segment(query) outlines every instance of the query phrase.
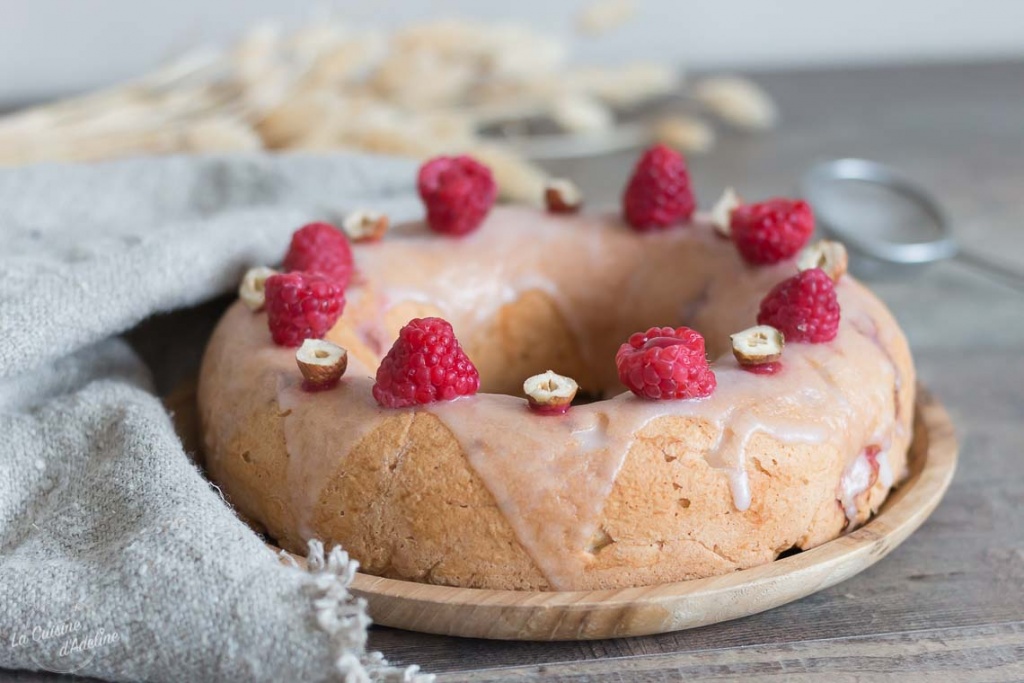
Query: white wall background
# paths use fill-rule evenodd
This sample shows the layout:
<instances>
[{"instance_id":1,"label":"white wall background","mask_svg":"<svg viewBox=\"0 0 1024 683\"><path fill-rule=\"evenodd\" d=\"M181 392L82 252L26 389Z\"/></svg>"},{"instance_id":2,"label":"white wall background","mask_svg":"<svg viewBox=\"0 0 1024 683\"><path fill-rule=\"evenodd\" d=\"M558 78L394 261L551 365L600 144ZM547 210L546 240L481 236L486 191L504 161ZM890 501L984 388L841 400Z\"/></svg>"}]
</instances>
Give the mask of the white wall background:
<instances>
[{"instance_id":1,"label":"white wall background","mask_svg":"<svg viewBox=\"0 0 1024 683\"><path fill-rule=\"evenodd\" d=\"M640 11L634 21L613 34L595 39L574 39L574 48L582 60L609 61L625 58L654 58L693 66L755 69L783 65L815 66L824 64L1024 57L1024 0L636 0ZM524 21L556 34L570 35L576 10L588 3L581 0L241 0L0 0L0 102L17 102L88 88L134 75L179 52L206 41L229 39L253 21L276 17L292 24L327 8L358 23L396 24L428 16L451 15Z\"/></svg>"}]
</instances>

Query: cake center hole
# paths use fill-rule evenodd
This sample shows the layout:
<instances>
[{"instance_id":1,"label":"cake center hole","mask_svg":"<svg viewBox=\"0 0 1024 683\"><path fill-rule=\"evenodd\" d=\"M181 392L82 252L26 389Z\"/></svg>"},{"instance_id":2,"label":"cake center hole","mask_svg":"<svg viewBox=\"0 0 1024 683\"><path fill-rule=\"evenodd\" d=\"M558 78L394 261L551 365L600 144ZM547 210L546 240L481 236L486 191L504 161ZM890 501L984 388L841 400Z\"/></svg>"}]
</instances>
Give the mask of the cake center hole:
<instances>
[{"instance_id":1,"label":"cake center hole","mask_svg":"<svg viewBox=\"0 0 1024 683\"><path fill-rule=\"evenodd\" d=\"M315 357L319 359L324 359L328 357L329 356L328 352L325 351L321 349L319 349L314 352Z\"/></svg>"},{"instance_id":2,"label":"cake center hole","mask_svg":"<svg viewBox=\"0 0 1024 683\"><path fill-rule=\"evenodd\" d=\"M532 285L510 286L511 300L485 318L473 314L452 322L463 349L480 372L480 392L524 397L523 381L549 371L571 378L579 385L573 405L609 399L627 390L618 377L616 354L632 335L656 328L687 326L699 331L704 326L712 325L716 334L706 340L708 355L713 358L730 349L726 330L749 327L748 311L742 307L725 312L738 322L724 322L707 311L706 283L697 277L680 283L658 280L659 294L650 301L640 296L642 281L630 279L625 296L638 298L634 306L611 302L608 287L598 286L572 291L573 299L562 298ZM671 349L687 345L688 341L656 330L645 341L645 349ZM425 305L405 301L389 313L391 321L423 316ZM558 383L541 377L534 386L545 392L559 392ZM675 259L654 265L655 272L678 266ZM687 260L699 258L687 252ZM389 345L384 342L381 356Z\"/></svg>"}]
</instances>

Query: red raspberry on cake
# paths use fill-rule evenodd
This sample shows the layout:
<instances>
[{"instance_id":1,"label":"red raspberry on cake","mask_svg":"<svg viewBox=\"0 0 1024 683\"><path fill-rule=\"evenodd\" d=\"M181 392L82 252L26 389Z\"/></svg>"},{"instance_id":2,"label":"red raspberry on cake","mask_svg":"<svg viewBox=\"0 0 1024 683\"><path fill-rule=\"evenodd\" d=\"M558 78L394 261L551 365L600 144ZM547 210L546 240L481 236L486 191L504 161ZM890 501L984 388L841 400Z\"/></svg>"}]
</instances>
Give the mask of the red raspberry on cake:
<instances>
[{"instance_id":1,"label":"red raspberry on cake","mask_svg":"<svg viewBox=\"0 0 1024 683\"><path fill-rule=\"evenodd\" d=\"M690 184L689 172L685 160L681 154L665 145L659 144L648 149L639 160L625 189L623 200L623 211L626 222L636 231L646 231L662 229L689 219L695 210L696 203Z\"/></svg>"},{"instance_id":2,"label":"red raspberry on cake","mask_svg":"<svg viewBox=\"0 0 1024 683\"><path fill-rule=\"evenodd\" d=\"M282 265L286 271L300 271L320 273L336 281L344 288L348 285L354 268L353 255L348 240L340 230L331 224L320 222L314 222L303 226L293 234L289 248Z\"/></svg>"},{"instance_id":3,"label":"red raspberry on cake","mask_svg":"<svg viewBox=\"0 0 1024 683\"><path fill-rule=\"evenodd\" d=\"M345 304L344 287L338 281L321 273L294 272L270 276L265 283L265 306L268 316L268 324L274 342L280 346L299 347L305 339L320 339L329 331L341 315Z\"/></svg>"},{"instance_id":4,"label":"red raspberry on cake","mask_svg":"<svg viewBox=\"0 0 1024 683\"><path fill-rule=\"evenodd\" d=\"M804 247L814 231L814 217L810 206L805 201L777 198L754 204L742 204L731 212L731 236L744 261L756 265L773 264L794 256Z\"/></svg>"},{"instance_id":5,"label":"red raspberry on cake","mask_svg":"<svg viewBox=\"0 0 1024 683\"><path fill-rule=\"evenodd\" d=\"M465 155L453 157L438 156L421 165L418 177L418 191L427 209L426 223L435 232L456 236L465 235L479 228L496 200L497 186L489 168L470 157Z\"/></svg>"},{"instance_id":6,"label":"red raspberry on cake","mask_svg":"<svg viewBox=\"0 0 1024 683\"><path fill-rule=\"evenodd\" d=\"M633 334L627 343L622 344L616 355L616 363L620 380L636 395L648 399L656 400L701 398L709 396L716 388L716 377L708 362L705 351L705 341L701 334L687 327L672 328L668 327L660 328L654 327L645 332Z\"/></svg>"},{"instance_id":7,"label":"red raspberry on cake","mask_svg":"<svg viewBox=\"0 0 1024 683\"><path fill-rule=\"evenodd\" d=\"M777 284L762 300L757 318L758 324L770 325L783 333L787 342L798 342L821 343L833 340L837 334L840 318L840 308L831 278L820 267L803 271Z\"/></svg>"},{"instance_id":8,"label":"red raspberry on cake","mask_svg":"<svg viewBox=\"0 0 1024 683\"><path fill-rule=\"evenodd\" d=\"M429 317L412 320L400 330L399 336L380 364L372 391L374 397L381 406L388 408L398 408L451 400L478 392L480 381L478 371L463 351L450 324L441 318Z\"/></svg>"}]
</instances>

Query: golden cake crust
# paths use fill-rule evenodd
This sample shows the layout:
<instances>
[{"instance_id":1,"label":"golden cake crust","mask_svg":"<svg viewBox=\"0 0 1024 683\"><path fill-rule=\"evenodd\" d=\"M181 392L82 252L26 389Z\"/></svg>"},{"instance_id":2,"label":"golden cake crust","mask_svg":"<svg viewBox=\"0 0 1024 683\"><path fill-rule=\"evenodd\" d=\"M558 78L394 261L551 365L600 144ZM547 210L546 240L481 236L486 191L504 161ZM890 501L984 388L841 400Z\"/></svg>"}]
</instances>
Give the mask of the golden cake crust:
<instances>
[{"instance_id":1,"label":"golden cake crust","mask_svg":"<svg viewBox=\"0 0 1024 683\"><path fill-rule=\"evenodd\" d=\"M597 432L608 436L590 451L596 463L585 478L608 483L571 502L580 509L578 523L548 498L536 498L518 467L551 467L519 433L552 418L518 414L503 402L494 411L494 429L464 424L457 411L472 405L463 401L435 409L382 410L365 400L373 368L400 326L413 316L450 313L441 301L391 298L384 308L387 270L372 262L346 313L327 337L349 349L353 365L338 391L300 396L293 351L272 346L263 315L236 304L226 314L209 342L200 377L199 399L209 473L240 512L288 550L303 553L308 538L340 543L370 574L455 586L527 590L616 588L711 576L767 562L789 548L811 548L868 519L905 471L913 402L914 372L907 344L888 311L871 293L847 276L839 287L845 325L837 348L794 352L794 376L832 394L822 407L845 406L819 438L799 436L808 419L806 391L794 387L793 400L769 409L773 393L760 388L791 380L764 377L751 411L762 428L748 430L740 474L709 457L739 427L733 412L643 414L628 439L615 436L623 415L651 409L624 398L591 404ZM481 370L485 391L517 394L526 369L553 369L576 378L582 386L607 389L607 372L588 362L578 328L552 290L530 282L485 317L453 323L467 352ZM730 271L697 273L678 289L707 310L691 311L714 354L722 354L729 333L747 326L752 306L785 269L750 275L723 244L701 241L709 268ZM885 472L843 501L859 453L884 433ZM466 442L470 432L517 456L498 468ZM725 393L747 397L747 379L723 357L718 360ZM739 509L737 477L749 488L749 506ZM549 456L558 467L576 467L570 453ZM528 216L519 210L500 219L516 223ZM565 543L548 537L564 528ZM650 320L650 324L679 324L678 320ZM622 239L611 224L608 240ZM353 421L347 430L334 415ZM622 443L622 454L606 455ZM494 248L482 242L467 249ZM368 321L380 326L368 334Z\"/></svg>"}]
</instances>

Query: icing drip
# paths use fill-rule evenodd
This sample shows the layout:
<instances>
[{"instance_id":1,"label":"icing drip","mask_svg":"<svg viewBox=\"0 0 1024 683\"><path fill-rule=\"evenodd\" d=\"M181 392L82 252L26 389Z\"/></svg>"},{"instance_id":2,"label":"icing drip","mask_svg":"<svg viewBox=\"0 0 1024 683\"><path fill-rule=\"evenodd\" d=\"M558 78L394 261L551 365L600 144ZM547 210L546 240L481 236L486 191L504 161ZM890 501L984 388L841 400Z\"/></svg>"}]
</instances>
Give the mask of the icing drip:
<instances>
[{"instance_id":1,"label":"icing drip","mask_svg":"<svg viewBox=\"0 0 1024 683\"><path fill-rule=\"evenodd\" d=\"M879 480L886 489L891 488L895 482L894 474L889 459L888 450L883 450L878 455L876 459L879 469Z\"/></svg>"},{"instance_id":2,"label":"icing drip","mask_svg":"<svg viewBox=\"0 0 1024 683\"><path fill-rule=\"evenodd\" d=\"M599 516L623 460L622 445L631 443L634 436L626 422L608 420L608 413L545 418L525 429L517 429L518 423L533 419L521 398L490 395L431 405L426 408L443 421L462 445L470 464L493 494L499 508L528 552L554 587L560 590L570 586L588 562L586 547L589 539L596 533ZM509 433L515 433L521 449L514 450L502 447Z\"/></svg>"},{"instance_id":3,"label":"icing drip","mask_svg":"<svg viewBox=\"0 0 1024 683\"><path fill-rule=\"evenodd\" d=\"M840 495L839 499L849 523L853 523L857 517L858 513L856 498L870 488L875 476L873 468L865 454L861 452L845 470L840 485Z\"/></svg>"},{"instance_id":4,"label":"icing drip","mask_svg":"<svg viewBox=\"0 0 1024 683\"><path fill-rule=\"evenodd\" d=\"M300 533L305 538L317 537L312 528L313 515L326 483L341 462L361 440L373 430L387 412L377 405L371 394L373 383L368 368L353 357L346 374L339 385L330 391L311 393L302 390L299 376L290 371L279 375L277 401L282 411L286 450L288 454L287 489Z\"/></svg>"},{"instance_id":5,"label":"icing drip","mask_svg":"<svg viewBox=\"0 0 1024 683\"><path fill-rule=\"evenodd\" d=\"M904 380L897 364L889 351L889 346L892 342L891 335L883 340L880 331L879 325L873 316L879 314L877 303L872 306L866 302L868 308L876 308L875 312L864 310L855 313L851 319L853 327L859 332L874 343L891 367L894 377L893 389L894 393L894 435L901 439L906 437L907 433L902 414L902 400L901 396Z\"/></svg>"},{"instance_id":6,"label":"icing drip","mask_svg":"<svg viewBox=\"0 0 1024 683\"><path fill-rule=\"evenodd\" d=\"M870 489L879 481L886 490L894 485L894 476L888 456L890 445L887 441L883 446L870 445L861 451L854 460L847 465L839 486L838 498L844 510L849 525L853 525L858 516L857 498Z\"/></svg>"},{"instance_id":7,"label":"icing drip","mask_svg":"<svg viewBox=\"0 0 1024 683\"><path fill-rule=\"evenodd\" d=\"M509 396L483 395L424 407L447 426L466 452L469 462L487 486L521 543L556 589L569 589L590 560L587 545L598 531L601 514L616 477L638 434L654 420L676 416L701 418L712 425L719 437L704 454L708 464L727 475L737 510L749 509L751 502L746 446L755 434L763 433L782 443L823 443L829 436L825 424L777 415L780 409L810 412L821 394L793 386L791 392L776 395L780 388L723 361L718 388L711 398L698 401L645 401L626 393L602 403L577 406L563 417L538 419L530 414L524 400ZM517 448L507 448L508 434L516 434Z\"/></svg>"},{"instance_id":8,"label":"icing drip","mask_svg":"<svg viewBox=\"0 0 1024 683\"><path fill-rule=\"evenodd\" d=\"M712 466L725 471L728 475L734 504L738 511L745 511L749 509L752 501L747 463L746 450L752 436L757 433L765 433L784 443L822 443L825 439L825 430L811 423L791 422L775 422L769 425L761 421L748 412L737 414L735 418L721 426L719 441L707 456L708 463Z\"/></svg>"}]
</instances>

